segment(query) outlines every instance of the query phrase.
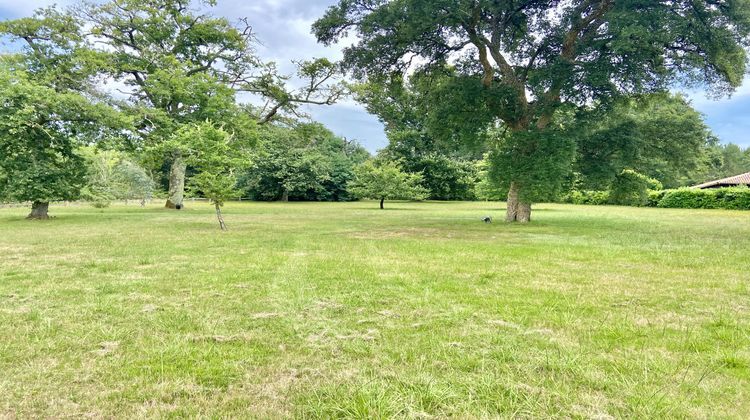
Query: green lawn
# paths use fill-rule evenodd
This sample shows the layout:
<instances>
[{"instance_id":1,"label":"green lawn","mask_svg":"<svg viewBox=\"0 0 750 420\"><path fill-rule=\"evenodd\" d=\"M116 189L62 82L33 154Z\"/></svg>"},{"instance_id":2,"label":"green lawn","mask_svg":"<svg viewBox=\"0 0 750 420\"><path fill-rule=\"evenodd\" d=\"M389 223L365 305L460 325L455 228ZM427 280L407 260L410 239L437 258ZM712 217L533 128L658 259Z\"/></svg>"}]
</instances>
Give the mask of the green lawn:
<instances>
[{"instance_id":1,"label":"green lawn","mask_svg":"<svg viewBox=\"0 0 750 420\"><path fill-rule=\"evenodd\" d=\"M481 216L503 217L498 203L387 203L383 212L372 202L350 203L228 204L224 211L230 232L220 233L211 206L198 202L181 212L125 205L101 210L83 206L50 208L54 221L23 221L27 209L0 209L0 417L133 417L174 416L251 417L618 417L750 417L750 212L676 210L550 205L537 205L530 225L483 224Z\"/></svg>"}]
</instances>

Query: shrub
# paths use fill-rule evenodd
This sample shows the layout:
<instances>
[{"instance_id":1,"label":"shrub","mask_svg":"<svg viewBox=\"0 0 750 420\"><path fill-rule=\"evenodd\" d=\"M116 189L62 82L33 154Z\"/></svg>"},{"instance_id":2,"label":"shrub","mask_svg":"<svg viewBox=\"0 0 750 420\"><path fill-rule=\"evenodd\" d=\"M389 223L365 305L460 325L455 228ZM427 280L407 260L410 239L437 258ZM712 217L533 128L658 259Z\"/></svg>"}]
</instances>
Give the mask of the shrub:
<instances>
[{"instance_id":1,"label":"shrub","mask_svg":"<svg viewBox=\"0 0 750 420\"><path fill-rule=\"evenodd\" d=\"M681 188L667 192L659 202L657 207L668 208L682 208L699 209L716 208L715 197L715 193L710 190L705 190L685 188Z\"/></svg>"},{"instance_id":2,"label":"shrub","mask_svg":"<svg viewBox=\"0 0 750 420\"><path fill-rule=\"evenodd\" d=\"M657 181L650 178L633 170L626 169L614 178L609 197L609 202L613 204L635 206L645 206L648 202L648 192L650 188L657 188L662 185Z\"/></svg>"},{"instance_id":3,"label":"shrub","mask_svg":"<svg viewBox=\"0 0 750 420\"><path fill-rule=\"evenodd\" d=\"M750 210L750 188L744 187L733 187L731 188L709 189L705 190L697 189L684 188L668 191L658 203L658 207L667 208L715 209L719 208L723 209Z\"/></svg>"},{"instance_id":4,"label":"shrub","mask_svg":"<svg viewBox=\"0 0 750 420\"><path fill-rule=\"evenodd\" d=\"M566 203L585 205L603 205L608 203L609 199L609 191L580 191L574 190L562 197L562 201Z\"/></svg>"},{"instance_id":5,"label":"shrub","mask_svg":"<svg viewBox=\"0 0 750 420\"><path fill-rule=\"evenodd\" d=\"M750 210L750 188L742 186L744 187L722 188L713 190L718 204L718 207L723 209L746 210Z\"/></svg>"},{"instance_id":6,"label":"shrub","mask_svg":"<svg viewBox=\"0 0 750 420\"><path fill-rule=\"evenodd\" d=\"M648 190L648 197L647 201L645 205L649 207L657 207L659 203L668 192L673 190L658 190L656 191L652 190Z\"/></svg>"}]
</instances>

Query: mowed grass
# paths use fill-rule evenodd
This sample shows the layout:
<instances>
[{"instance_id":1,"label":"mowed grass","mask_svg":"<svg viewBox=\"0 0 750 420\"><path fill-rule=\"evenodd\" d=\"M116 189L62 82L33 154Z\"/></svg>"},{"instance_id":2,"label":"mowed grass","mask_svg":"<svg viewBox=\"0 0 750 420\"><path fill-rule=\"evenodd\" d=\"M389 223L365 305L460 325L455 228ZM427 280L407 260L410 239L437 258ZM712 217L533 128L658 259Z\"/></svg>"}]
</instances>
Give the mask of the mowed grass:
<instances>
[{"instance_id":1,"label":"mowed grass","mask_svg":"<svg viewBox=\"0 0 750 420\"><path fill-rule=\"evenodd\" d=\"M354 203L233 203L224 208L230 232L220 233L210 205L195 202L182 212L123 205L101 210L83 206L50 208L54 221L25 221L26 209L0 209L0 417L143 417L162 416L358 418L633 417L750 417L750 212L677 210L551 205L537 205L530 226L481 223L480 217L490 214L502 220L502 203L387 203L383 212L372 202Z\"/></svg>"}]
</instances>

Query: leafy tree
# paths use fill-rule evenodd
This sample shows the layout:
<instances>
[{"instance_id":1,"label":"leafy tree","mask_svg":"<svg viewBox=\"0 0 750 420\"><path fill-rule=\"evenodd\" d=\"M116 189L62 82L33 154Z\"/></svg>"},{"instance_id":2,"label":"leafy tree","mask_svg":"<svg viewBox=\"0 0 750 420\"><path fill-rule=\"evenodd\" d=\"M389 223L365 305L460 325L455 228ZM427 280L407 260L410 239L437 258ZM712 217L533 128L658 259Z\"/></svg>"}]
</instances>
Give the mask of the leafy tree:
<instances>
[{"instance_id":1,"label":"leafy tree","mask_svg":"<svg viewBox=\"0 0 750 420\"><path fill-rule=\"evenodd\" d=\"M355 169L355 177L349 184L349 189L354 195L363 198L380 199L380 209L384 209L384 201L388 199L423 200L428 192L421 186L422 178L420 174L410 174L402 171L396 163L387 161L376 164L371 161L367 161Z\"/></svg>"},{"instance_id":2,"label":"leafy tree","mask_svg":"<svg viewBox=\"0 0 750 420\"><path fill-rule=\"evenodd\" d=\"M577 128L578 156L574 165L575 171L581 174L582 186L587 189L606 189L624 169L631 168L649 177L658 179L670 188L681 186L687 177L701 165L706 149L714 140L701 115L693 109L685 98L679 95L656 94L623 98L615 103L603 104L579 114Z\"/></svg>"},{"instance_id":3,"label":"leafy tree","mask_svg":"<svg viewBox=\"0 0 750 420\"><path fill-rule=\"evenodd\" d=\"M353 167L367 159L370 155L358 144L339 138L319 124L297 124L293 128L273 125L263 127L261 145L246 175L242 181L251 197L258 200L301 200L342 201L351 199L346 189L347 182L353 178Z\"/></svg>"},{"instance_id":4,"label":"leafy tree","mask_svg":"<svg viewBox=\"0 0 750 420\"><path fill-rule=\"evenodd\" d=\"M151 198L154 188L154 182L146 171L139 165L120 152L105 150L97 150L93 148L82 148L82 154L86 160L87 172L87 182L82 190L81 197L92 202L95 207L106 207L114 200L125 200L138 199L143 207L147 199Z\"/></svg>"},{"instance_id":5,"label":"leafy tree","mask_svg":"<svg viewBox=\"0 0 750 420\"><path fill-rule=\"evenodd\" d=\"M530 206L522 205L512 206L512 202L520 202L521 198L517 196L519 190L513 187L522 185L526 188L523 200L534 201L550 201L556 198L570 169L570 164L575 154L575 141L568 129L556 127L539 130L518 131L514 133L507 131L493 133L496 141L488 154L489 170L488 176L502 191L507 192L508 202L508 221L530 222L531 212Z\"/></svg>"},{"instance_id":6,"label":"leafy tree","mask_svg":"<svg viewBox=\"0 0 750 420\"><path fill-rule=\"evenodd\" d=\"M457 140L455 132L436 129L439 125L432 121L430 106L423 104L433 99L429 93L431 86L426 79L414 77L408 86L399 78L389 82L381 80L358 85L355 89L357 100L365 104L369 112L377 115L385 125L389 143L379 154L383 159L398 161L404 170L411 173L421 173L424 179L423 184L430 192L428 198L438 200L465 200L474 198L473 190L476 174L474 161L480 156L479 150Z\"/></svg>"},{"instance_id":7,"label":"leafy tree","mask_svg":"<svg viewBox=\"0 0 750 420\"><path fill-rule=\"evenodd\" d=\"M94 150L84 149L83 154L86 162L87 170L87 181L81 192L81 198L90 201L94 206L99 208L108 207L112 201L118 198L118 191L120 187L115 173L115 169L119 160L114 152L102 152L98 153Z\"/></svg>"},{"instance_id":8,"label":"leafy tree","mask_svg":"<svg viewBox=\"0 0 750 420\"><path fill-rule=\"evenodd\" d=\"M539 194L534 188L546 186L540 180L555 178L557 169L571 162L557 163L550 167L529 164L537 157L556 148L552 138L565 138L555 133L553 121L559 108L565 103L580 105L619 94L663 90L677 80L690 84L708 84L717 95L730 92L741 84L745 71L750 21L747 1L720 2L615 0L597 0L502 2L485 0L422 1L418 0L373 1L368 0L341 0L313 25L318 40L326 44L334 44L353 31L360 41L345 49L344 65L360 80L413 73L440 74L434 87L434 121L440 121L445 130L482 132L499 122L508 129L503 150L515 152L509 163L507 221L528 221L531 203ZM565 139L555 157L570 159L569 144Z\"/></svg>"},{"instance_id":9,"label":"leafy tree","mask_svg":"<svg viewBox=\"0 0 750 420\"><path fill-rule=\"evenodd\" d=\"M491 178L490 173L491 164L489 161L489 154L485 154L483 158L475 163L477 174L477 181L474 187L474 194L477 199L487 201L495 201L500 200L508 194L506 192L499 188L498 183Z\"/></svg>"},{"instance_id":10,"label":"leafy tree","mask_svg":"<svg viewBox=\"0 0 750 420\"><path fill-rule=\"evenodd\" d=\"M133 161L128 159L121 159L115 169L115 173L119 184L121 188L120 197L126 200L134 199L140 201L141 206L145 206L146 201L152 198L155 187L155 183L147 171L142 167Z\"/></svg>"},{"instance_id":11,"label":"leafy tree","mask_svg":"<svg viewBox=\"0 0 750 420\"><path fill-rule=\"evenodd\" d=\"M110 0L105 2L87 1L67 13L53 8L40 10L32 17L3 22L0 31L27 43L29 55L45 57L37 61L47 68L54 69L55 86L74 87L87 84L81 82L90 75L104 76L126 86L122 93L129 96L125 108L137 117L141 144L134 145L134 149L145 147L156 150L155 145L169 141L172 134L183 125L209 120L223 124L226 129L240 136L243 129L252 130L253 121L267 123L283 113L298 114L301 104L333 104L346 90L338 80L338 66L325 58L298 62L298 76L304 80L303 88L295 89L288 86L289 76L279 75L274 64L261 61L254 53L255 39L249 24L244 18L237 26L203 11L216 4L215 0ZM165 161L169 167L169 198L165 206L172 208L182 208L186 167L185 160L175 149L162 156L151 156L149 160L159 168ZM267 100L267 107L235 106L235 92L247 92L261 96Z\"/></svg>"},{"instance_id":12,"label":"leafy tree","mask_svg":"<svg viewBox=\"0 0 750 420\"><path fill-rule=\"evenodd\" d=\"M221 230L228 230L221 211L226 200L239 195L237 188L237 174L248 163L249 149L246 142L236 138L224 129L210 122L204 122L199 124L186 125L176 132L170 141L180 148L181 155L186 157L186 164L193 166L197 173L191 177L188 183L191 189L209 199L214 206L218 222Z\"/></svg>"},{"instance_id":13,"label":"leafy tree","mask_svg":"<svg viewBox=\"0 0 750 420\"><path fill-rule=\"evenodd\" d=\"M236 27L225 19L199 12L191 6L192 1L178 0L119 0L100 3L87 2L74 10L72 16L90 26L91 37L86 39L88 48L105 54L108 62L99 69L102 73L127 86L129 96L128 109L138 117L143 144L152 152L159 150L164 154L150 157L153 163L166 159L169 165L169 197L166 204L167 208L182 208L187 157L181 155L179 146L170 150L156 146L174 141L173 134L183 127L210 119L224 124L232 131L252 130L252 123L241 118L243 114L235 104L235 91L231 85L237 77L259 67L259 62L252 50L252 35L249 25ZM212 6L215 1L198 1L199 5Z\"/></svg>"},{"instance_id":14,"label":"leafy tree","mask_svg":"<svg viewBox=\"0 0 750 420\"><path fill-rule=\"evenodd\" d=\"M714 169L714 171L709 175L719 178L736 175L750 171L750 147L744 150L739 146L731 143L724 145L716 145L714 151L716 153L720 156L720 166Z\"/></svg>"},{"instance_id":15,"label":"leafy tree","mask_svg":"<svg viewBox=\"0 0 750 420\"><path fill-rule=\"evenodd\" d=\"M443 154L437 153L431 153L415 159L400 161L404 170L410 173L420 173L423 178L422 185L428 192L428 198L434 200L471 200L475 198L473 189L477 175L475 162L461 159L453 159Z\"/></svg>"},{"instance_id":16,"label":"leafy tree","mask_svg":"<svg viewBox=\"0 0 750 420\"><path fill-rule=\"evenodd\" d=\"M50 87L37 84L19 63L8 64L14 60L4 56L0 67L0 97L3 103L0 112L0 168L0 199L11 201L32 201L32 209L28 219L47 219L49 202L77 199L86 181L86 168L84 160L77 150L80 145L96 141L111 132L107 126L120 120L117 114L104 104L92 104L88 98L74 92L60 92Z\"/></svg>"},{"instance_id":17,"label":"leafy tree","mask_svg":"<svg viewBox=\"0 0 750 420\"><path fill-rule=\"evenodd\" d=\"M107 106L96 89L95 78L98 66L102 63L102 56L85 48L83 26L79 20L51 9L40 9L33 17L0 22L0 34L23 40L26 46L21 54L2 56L0 66L0 85L2 101L0 139L2 152L0 196L7 200L32 201L32 211L28 218L47 219L50 201L77 199L85 180L86 171L83 158L77 153L78 146L124 135L123 130L130 126L127 121Z\"/></svg>"}]
</instances>

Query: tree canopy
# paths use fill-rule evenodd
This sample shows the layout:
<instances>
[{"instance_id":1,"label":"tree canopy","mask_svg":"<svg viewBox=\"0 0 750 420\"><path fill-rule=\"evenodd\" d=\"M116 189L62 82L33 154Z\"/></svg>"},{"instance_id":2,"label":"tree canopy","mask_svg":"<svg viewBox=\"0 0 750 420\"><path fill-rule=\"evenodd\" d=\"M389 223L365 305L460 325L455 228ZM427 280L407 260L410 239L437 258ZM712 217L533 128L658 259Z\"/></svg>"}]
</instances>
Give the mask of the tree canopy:
<instances>
[{"instance_id":1,"label":"tree canopy","mask_svg":"<svg viewBox=\"0 0 750 420\"><path fill-rule=\"evenodd\" d=\"M708 147L716 141L705 124L701 115L693 109L684 97L676 95L655 94L622 98L616 102L583 110L577 117L576 126L578 149L574 170L582 175L584 189L606 189L615 177L628 167L650 177L658 179L669 188L681 186L701 165Z\"/></svg>"},{"instance_id":2,"label":"tree canopy","mask_svg":"<svg viewBox=\"0 0 750 420\"><path fill-rule=\"evenodd\" d=\"M345 201L353 199L347 188L347 184L353 177L353 167L369 158L369 153L358 144L334 135L331 131L317 123L305 123L297 121L290 126L278 125L264 125L260 131L261 143L253 155L253 162L240 181L249 197L259 200L280 200Z\"/></svg>"},{"instance_id":3,"label":"tree canopy","mask_svg":"<svg viewBox=\"0 0 750 420\"><path fill-rule=\"evenodd\" d=\"M0 109L0 163L0 199L10 201L29 201L33 203L30 218L46 218L49 201L77 200L86 181L86 169L84 160L77 150L79 146L91 143L109 135L116 135L117 128L126 124L117 113L105 104L92 103L89 99L76 92L56 90L52 87L35 82L24 68L22 63L12 64L13 58L5 56L0 64L0 99L3 105Z\"/></svg>"},{"instance_id":4,"label":"tree canopy","mask_svg":"<svg viewBox=\"0 0 750 420\"><path fill-rule=\"evenodd\" d=\"M536 142L551 125L556 113L564 102L579 105L621 94L663 90L677 81L687 85L706 84L717 94L728 93L741 84L745 71L750 21L748 0L721 2L615 0L538 1L442 0L426 2L419 0L374 1L370 0L342 0L313 25L318 41L331 45L353 31L359 40L345 50L344 66L361 80L377 77L402 76L413 71L445 73L446 65L452 77L440 79L445 95L437 104L465 107L479 116L474 121L486 114L489 127L499 121L511 131L507 139L519 153L511 163L520 165L519 170L509 170L517 177L509 180L508 220L526 221L534 195L535 173L530 180L521 176L531 172L523 170L546 142ZM475 130L486 130L487 126L476 126Z\"/></svg>"}]
</instances>

